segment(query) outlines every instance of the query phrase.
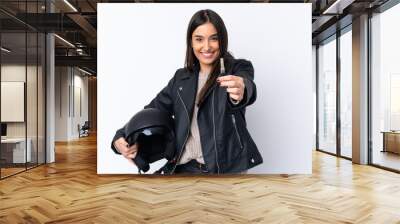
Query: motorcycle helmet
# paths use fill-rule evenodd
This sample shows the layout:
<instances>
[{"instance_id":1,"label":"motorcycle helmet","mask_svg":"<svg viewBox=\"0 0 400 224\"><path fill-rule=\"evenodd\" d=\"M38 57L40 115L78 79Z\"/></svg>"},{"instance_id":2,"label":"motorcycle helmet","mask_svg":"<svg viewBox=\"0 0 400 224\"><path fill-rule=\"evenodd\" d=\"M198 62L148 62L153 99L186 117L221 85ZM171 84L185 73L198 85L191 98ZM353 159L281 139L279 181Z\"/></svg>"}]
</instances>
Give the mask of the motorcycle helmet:
<instances>
[{"instance_id":1,"label":"motorcycle helmet","mask_svg":"<svg viewBox=\"0 0 400 224\"><path fill-rule=\"evenodd\" d=\"M135 114L125 126L126 142L127 140L129 147L137 143L138 145L138 150L137 154L133 160L139 169L139 173L148 171L150 167L149 164L164 158L169 161L173 159L175 154L175 145L174 122L172 117L167 113L155 108L148 108L142 110Z\"/></svg>"}]
</instances>

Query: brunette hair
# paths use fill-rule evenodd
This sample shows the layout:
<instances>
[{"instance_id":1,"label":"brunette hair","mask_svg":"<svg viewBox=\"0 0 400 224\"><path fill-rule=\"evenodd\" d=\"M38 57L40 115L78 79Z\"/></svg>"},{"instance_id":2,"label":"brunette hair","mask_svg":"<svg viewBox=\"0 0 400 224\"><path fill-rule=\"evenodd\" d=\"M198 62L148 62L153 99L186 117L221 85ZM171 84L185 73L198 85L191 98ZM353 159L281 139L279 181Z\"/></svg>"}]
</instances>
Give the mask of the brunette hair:
<instances>
[{"instance_id":1,"label":"brunette hair","mask_svg":"<svg viewBox=\"0 0 400 224\"><path fill-rule=\"evenodd\" d=\"M228 36L226 28L224 23L221 17L215 12L209 9L205 9L197 12L193 15L188 25L186 41L187 45L186 52L185 66L190 72L194 71L196 66L199 66L199 62L194 54L192 46L192 35L195 29L199 26L209 22L214 25L214 26L217 31L219 46L219 57L223 57L224 59L233 58L231 54L228 51ZM214 61L212 66L213 68L209 77L199 94L199 101L196 103L200 104L204 100L204 96L209 88L214 84L219 74L220 66L220 62L219 58Z\"/></svg>"}]
</instances>

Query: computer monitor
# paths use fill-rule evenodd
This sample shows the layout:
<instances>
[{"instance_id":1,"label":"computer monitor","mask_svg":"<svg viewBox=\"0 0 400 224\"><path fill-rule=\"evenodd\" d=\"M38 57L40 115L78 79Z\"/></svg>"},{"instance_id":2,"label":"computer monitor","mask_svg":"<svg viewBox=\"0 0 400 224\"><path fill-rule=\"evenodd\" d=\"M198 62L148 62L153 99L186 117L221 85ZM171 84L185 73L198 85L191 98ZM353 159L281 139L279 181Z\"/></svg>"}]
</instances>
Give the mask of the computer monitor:
<instances>
[{"instance_id":1,"label":"computer monitor","mask_svg":"<svg viewBox=\"0 0 400 224\"><path fill-rule=\"evenodd\" d=\"M7 135L7 124L5 123L1 123L1 137L6 137Z\"/></svg>"}]
</instances>

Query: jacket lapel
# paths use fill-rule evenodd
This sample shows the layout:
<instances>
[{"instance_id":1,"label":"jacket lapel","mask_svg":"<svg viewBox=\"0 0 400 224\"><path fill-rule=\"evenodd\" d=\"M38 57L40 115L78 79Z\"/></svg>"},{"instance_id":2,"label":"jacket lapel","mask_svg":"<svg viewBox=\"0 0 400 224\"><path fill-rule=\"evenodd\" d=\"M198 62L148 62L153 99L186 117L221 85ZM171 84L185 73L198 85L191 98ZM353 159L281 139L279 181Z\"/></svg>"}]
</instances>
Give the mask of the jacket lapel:
<instances>
[{"instance_id":1,"label":"jacket lapel","mask_svg":"<svg viewBox=\"0 0 400 224\"><path fill-rule=\"evenodd\" d=\"M192 118L194 106L197 90L198 79L198 75L197 71L192 72L194 73L186 73L182 78L181 82L178 87L178 90L187 109L189 114L190 122Z\"/></svg>"},{"instance_id":2,"label":"jacket lapel","mask_svg":"<svg viewBox=\"0 0 400 224\"><path fill-rule=\"evenodd\" d=\"M204 100L203 101L199 106L200 108L202 104L203 105L207 98L212 92L212 90L213 92L216 87L217 89L218 84L216 83L214 83L207 91L204 96Z\"/></svg>"}]
</instances>

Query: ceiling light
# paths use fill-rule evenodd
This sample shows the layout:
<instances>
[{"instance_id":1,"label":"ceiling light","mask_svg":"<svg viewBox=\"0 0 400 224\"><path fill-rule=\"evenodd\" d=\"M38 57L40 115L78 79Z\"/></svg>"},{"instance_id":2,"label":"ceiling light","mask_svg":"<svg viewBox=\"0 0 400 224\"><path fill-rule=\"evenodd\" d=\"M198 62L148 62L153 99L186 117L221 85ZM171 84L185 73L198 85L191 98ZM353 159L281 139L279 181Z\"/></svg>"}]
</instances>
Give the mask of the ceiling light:
<instances>
[{"instance_id":1,"label":"ceiling light","mask_svg":"<svg viewBox=\"0 0 400 224\"><path fill-rule=\"evenodd\" d=\"M1 49L0 47L1 51L3 51L7 53L10 53L12 51L4 47L1 47Z\"/></svg>"},{"instance_id":2,"label":"ceiling light","mask_svg":"<svg viewBox=\"0 0 400 224\"><path fill-rule=\"evenodd\" d=\"M324 10L322 14L342 14L344 9L354 2L356 0L337 0L332 4L328 7L328 8Z\"/></svg>"},{"instance_id":3,"label":"ceiling light","mask_svg":"<svg viewBox=\"0 0 400 224\"><path fill-rule=\"evenodd\" d=\"M67 1L69 0L64 0L64 1L73 11L78 12L78 10L69 2Z\"/></svg>"},{"instance_id":4,"label":"ceiling light","mask_svg":"<svg viewBox=\"0 0 400 224\"><path fill-rule=\"evenodd\" d=\"M92 74L87 71L82 69L78 67L78 71L79 70L84 73L89 75L92 76Z\"/></svg>"},{"instance_id":5,"label":"ceiling light","mask_svg":"<svg viewBox=\"0 0 400 224\"><path fill-rule=\"evenodd\" d=\"M74 48L75 48L75 45L74 45L65 39L60 36L56 34L53 35L68 45Z\"/></svg>"}]
</instances>

